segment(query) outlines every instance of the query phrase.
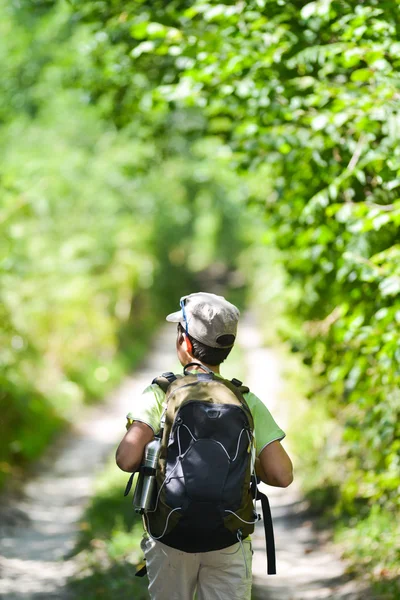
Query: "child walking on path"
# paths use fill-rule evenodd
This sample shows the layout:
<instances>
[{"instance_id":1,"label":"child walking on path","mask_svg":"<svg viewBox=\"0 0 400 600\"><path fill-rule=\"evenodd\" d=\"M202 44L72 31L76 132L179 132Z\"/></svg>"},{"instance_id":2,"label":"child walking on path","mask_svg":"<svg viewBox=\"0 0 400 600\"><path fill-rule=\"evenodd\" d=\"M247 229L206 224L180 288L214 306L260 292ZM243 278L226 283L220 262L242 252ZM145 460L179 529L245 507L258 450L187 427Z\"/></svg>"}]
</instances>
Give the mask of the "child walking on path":
<instances>
[{"instance_id":1,"label":"child walking on path","mask_svg":"<svg viewBox=\"0 0 400 600\"><path fill-rule=\"evenodd\" d=\"M249 488L250 478L255 472L262 481L272 486L287 487L293 480L291 461L280 442L285 435L261 400L236 380L229 382L220 375L220 366L229 354L235 342L239 313L238 309L221 296L200 292L181 298L179 311L168 316L167 321L177 323L176 352L184 370L184 377L168 373L145 389L133 412L128 414L128 430L117 449L117 464L123 471L134 472L140 469L146 446L155 438L160 440L160 453L157 470L157 488L155 505L144 511L145 535L142 544L146 560L151 600L191 600L197 589L198 600L250 600L252 551L250 536L258 516L254 513Z\"/></svg>"}]
</instances>

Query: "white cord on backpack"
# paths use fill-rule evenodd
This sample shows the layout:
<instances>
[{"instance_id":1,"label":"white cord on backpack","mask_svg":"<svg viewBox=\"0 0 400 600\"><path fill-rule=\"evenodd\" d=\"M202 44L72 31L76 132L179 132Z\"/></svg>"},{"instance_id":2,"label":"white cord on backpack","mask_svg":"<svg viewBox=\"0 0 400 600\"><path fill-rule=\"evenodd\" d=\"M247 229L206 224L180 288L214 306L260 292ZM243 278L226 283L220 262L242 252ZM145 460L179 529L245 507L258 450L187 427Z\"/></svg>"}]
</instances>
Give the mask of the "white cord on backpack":
<instances>
[{"instance_id":1,"label":"white cord on backpack","mask_svg":"<svg viewBox=\"0 0 400 600\"><path fill-rule=\"evenodd\" d=\"M231 462L234 462L236 459L238 455L240 443L242 435L245 430L244 428L243 428L240 433L238 440L236 451L236 453L233 459L231 459Z\"/></svg>"},{"instance_id":2,"label":"white cord on backpack","mask_svg":"<svg viewBox=\"0 0 400 600\"><path fill-rule=\"evenodd\" d=\"M197 441L197 437L196 439L195 437L192 433L188 426L184 423L181 423L181 425L179 425L179 430L181 426L185 427L189 432L189 433L194 441Z\"/></svg>"},{"instance_id":3,"label":"white cord on backpack","mask_svg":"<svg viewBox=\"0 0 400 600\"><path fill-rule=\"evenodd\" d=\"M246 557L242 540L242 537L239 531L237 533L237 539L238 539L243 556L245 565L246 577L247 579L249 575L248 571L248 567Z\"/></svg>"},{"instance_id":4,"label":"white cord on backpack","mask_svg":"<svg viewBox=\"0 0 400 600\"><path fill-rule=\"evenodd\" d=\"M238 440L236 452L234 457L232 460L227 450L223 444L219 441L217 440L213 440L213 441L221 446L228 458L230 462L234 462L236 459L238 455L240 443L242 435L245 430L244 428L243 428L240 433ZM183 456L181 454L181 449L179 432L181 426L183 426L188 430L194 442L198 441L194 436L188 427L184 424L183 425L182 425L178 428L177 433L178 446L179 450L179 455L183 457L187 452L190 449L188 448ZM249 437L249 441L251 441L250 439Z\"/></svg>"},{"instance_id":5,"label":"white cord on backpack","mask_svg":"<svg viewBox=\"0 0 400 600\"><path fill-rule=\"evenodd\" d=\"M177 430L178 453L178 455L177 460L182 458L186 455L189 450L191 446L189 443L189 446L184 453L183 455L182 453L180 437L180 429L182 425L180 425L179 426ZM193 441L197 441L197 440L193 435L188 427L184 424L183 425L188 431L191 436Z\"/></svg>"},{"instance_id":6,"label":"white cord on backpack","mask_svg":"<svg viewBox=\"0 0 400 600\"><path fill-rule=\"evenodd\" d=\"M237 444L236 452L232 460L229 454L225 447L220 441L213 440L221 446L226 454L230 461L230 462L234 462L238 456L241 439L244 431L246 431L250 445L252 443L252 439L250 436L248 431L244 428L240 432ZM182 453L180 435L180 429L182 426L186 428L194 442L198 441L191 431L189 427L184 423L178 426L177 433L178 450L179 454L179 458L183 458L188 451L189 447L182 456Z\"/></svg>"},{"instance_id":7,"label":"white cord on backpack","mask_svg":"<svg viewBox=\"0 0 400 600\"><path fill-rule=\"evenodd\" d=\"M156 500L155 508L152 510L147 510L147 512L156 512L161 492L165 484L170 481L174 472L179 464L179 459L184 457L188 451L190 447L187 449L183 455L181 453L181 447L179 431L180 431L180 425L177 430L177 437L179 452L176 462L173 468L167 477L165 477L163 482L158 492ZM189 429L185 425L193 439L196 441L196 438L194 438Z\"/></svg>"},{"instance_id":8,"label":"white cord on backpack","mask_svg":"<svg viewBox=\"0 0 400 600\"><path fill-rule=\"evenodd\" d=\"M231 461L230 456L228 452L222 443L216 440L214 440L216 443L220 445L226 454L229 460L230 461Z\"/></svg>"},{"instance_id":9,"label":"white cord on backpack","mask_svg":"<svg viewBox=\"0 0 400 600\"><path fill-rule=\"evenodd\" d=\"M183 458L191 448L191 443L182 456L182 452L180 434L180 429L182 425L180 425L177 430L178 454L175 465L174 466L168 477L165 478L159 490L157 495L155 508L153 510L149 510L146 512L154 512L157 510L161 492L164 486L171 478L175 470L180 463L179 459ZM215 440L223 449L231 462L235 461L238 455L241 438L244 430L246 431L250 444L252 441L248 431L243 428L239 435L235 456L231 459L228 452L222 443ZM177 510L182 510L182 507L176 507L168 515L163 533L159 537L154 537L151 532L147 518L147 526L149 533L153 539L157 540L164 536L165 532L167 529L170 515ZM227 509L224 511L232 514L245 524L254 524L258 521L258 517L255 521L247 521L238 516L236 513ZM183 423L183 425L188 431L193 441L197 442L197 440L187 425ZM253 462L252 469L253 474L255 474L255 465ZM256 496L254 502L254 511L256 514ZM247 571L247 562L246 564L246 573ZM256 495L257 493L257 486L256 488Z\"/></svg>"},{"instance_id":10,"label":"white cord on backpack","mask_svg":"<svg viewBox=\"0 0 400 600\"><path fill-rule=\"evenodd\" d=\"M155 540L161 539L164 535L167 529L169 521L169 519L172 513L178 510L182 510L182 507L178 507L174 509L169 512L166 522L165 527L162 534L161 535L157 537L153 536L150 529L148 520L146 518L147 524L147 529L151 537Z\"/></svg>"},{"instance_id":11,"label":"white cord on backpack","mask_svg":"<svg viewBox=\"0 0 400 600\"><path fill-rule=\"evenodd\" d=\"M257 523L259 519L258 516L256 508L257 494L258 489L256 484L255 492L255 496L253 502L253 508L254 512L257 516L257 518L253 521L247 521L238 516L235 512L227 509L223 512L227 512L232 514L241 521L246 524L248 524L252 525ZM253 463L252 468L252 475L256 476L255 471L255 463ZM251 441L251 439L249 435L248 433L249 441Z\"/></svg>"},{"instance_id":12,"label":"white cord on backpack","mask_svg":"<svg viewBox=\"0 0 400 600\"><path fill-rule=\"evenodd\" d=\"M235 512L227 509L226 508L224 512L227 512L232 514L241 521L246 524L254 524L258 522L258 516L256 520L252 521L247 521L238 516Z\"/></svg>"},{"instance_id":13,"label":"white cord on backpack","mask_svg":"<svg viewBox=\"0 0 400 600\"><path fill-rule=\"evenodd\" d=\"M145 512L156 512L156 511L158 507L159 498L162 490L165 484L171 480L172 475L179 464L179 462L177 459L176 463L168 477L169 478L165 478L158 492L156 500L155 508L152 510L148 510Z\"/></svg>"},{"instance_id":14,"label":"white cord on backpack","mask_svg":"<svg viewBox=\"0 0 400 600\"><path fill-rule=\"evenodd\" d=\"M183 455L182 456L181 447L180 436L179 431L180 433L180 428L183 426L188 430L194 442L198 441L198 439L194 437L194 436L187 425L185 424L181 424L177 430L177 439L178 443L179 457L182 458L186 455L190 448L190 445L187 449ZM214 439L215 443L216 443L220 445L226 454L229 460L231 460L228 452L222 443Z\"/></svg>"},{"instance_id":15,"label":"white cord on backpack","mask_svg":"<svg viewBox=\"0 0 400 600\"><path fill-rule=\"evenodd\" d=\"M174 472L180 463L179 464L179 459L182 459L186 455L190 448L190 445L182 455L181 441L180 440L180 429L182 425L180 425L177 430L178 454L175 465L169 474L164 480L159 490L157 495L155 508L152 510L148 510L145 512L151 513L156 512L161 492L166 483L170 481ZM193 435L189 428L184 424L183 425L187 430L188 428L189 433L194 441L198 441Z\"/></svg>"}]
</instances>

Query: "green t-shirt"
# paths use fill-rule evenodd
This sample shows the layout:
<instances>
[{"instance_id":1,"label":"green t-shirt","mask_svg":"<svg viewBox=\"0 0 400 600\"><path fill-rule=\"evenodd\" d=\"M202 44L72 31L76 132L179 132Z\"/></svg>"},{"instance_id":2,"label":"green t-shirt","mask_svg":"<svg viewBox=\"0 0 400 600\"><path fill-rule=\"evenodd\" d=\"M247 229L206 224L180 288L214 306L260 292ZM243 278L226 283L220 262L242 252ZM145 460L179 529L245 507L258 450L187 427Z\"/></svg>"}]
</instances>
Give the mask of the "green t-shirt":
<instances>
[{"instance_id":1,"label":"green t-shirt","mask_svg":"<svg viewBox=\"0 0 400 600\"><path fill-rule=\"evenodd\" d=\"M256 451L257 457L265 447L273 441L282 440L285 436L283 430L279 428L268 409L262 401L255 394L248 392L243 395L251 411L254 422L254 432ZM145 389L140 397L135 401L133 409L127 416L128 421L127 428L131 425L133 421L139 421L149 425L155 433L159 428L165 398L165 394L157 384L152 384Z\"/></svg>"}]
</instances>

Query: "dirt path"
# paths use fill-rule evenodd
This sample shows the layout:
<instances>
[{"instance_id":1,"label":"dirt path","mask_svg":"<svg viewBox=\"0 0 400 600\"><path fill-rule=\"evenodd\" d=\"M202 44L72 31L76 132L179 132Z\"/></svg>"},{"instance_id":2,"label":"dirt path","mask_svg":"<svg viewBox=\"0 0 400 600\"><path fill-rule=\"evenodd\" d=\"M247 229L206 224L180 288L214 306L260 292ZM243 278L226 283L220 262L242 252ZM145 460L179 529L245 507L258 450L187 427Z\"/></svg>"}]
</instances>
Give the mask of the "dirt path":
<instances>
[{"instance_id":1,"label":"dirt path","mask_svg":"<svg viewBox=\"0 0 400 600\"><path fill-rule=\"evenodd\" d=\"M0 510L0 597L12 600L66 599L65 582L74 571L74 561L64 559L76 542L79 520L90 497L95 473L114 449L123 432L124 416L131 406L132 398L143 389L156 374L172 368L176 363L174 345L171 341L171 328L166 326L156 339L157 351L152 352L147 362L113 394L105 405L87 412L73 433L58 442L37 466L37 475L27 483L24 497ZM273 511L277 549L278 576L267 578L262 525L254 535L254 599L259 600L301 600L329 598L354 600L368 597L343 577L344 565L333 551L317 538L304 514L304 505L297 487L293 486L285 490L267 488ZM278 423L285 428L288 417L279 398L281 383L281 366L272 350L262 349L259 336L250 318L246 317L241 324L240 343L245 348L248 371L246 382L253 391L268 400L268 404ZM269 381L267 389L264 382Z\"/></svg>"}]
</instances>

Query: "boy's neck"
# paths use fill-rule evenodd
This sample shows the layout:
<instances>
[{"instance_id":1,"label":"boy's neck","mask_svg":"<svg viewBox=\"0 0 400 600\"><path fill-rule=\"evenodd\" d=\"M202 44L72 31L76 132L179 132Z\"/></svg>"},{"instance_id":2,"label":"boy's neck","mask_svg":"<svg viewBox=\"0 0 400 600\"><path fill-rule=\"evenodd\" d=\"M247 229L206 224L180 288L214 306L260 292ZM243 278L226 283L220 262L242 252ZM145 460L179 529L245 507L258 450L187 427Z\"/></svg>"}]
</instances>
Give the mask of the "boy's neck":
<instances>
[{"instance_id":1,"label":"boy's neck","mask_svg":"<svg viewBox=\"0 0 400 600\"><path fill-rule=\"evenodd\" d=\"M193 358L193 362L196 362L202 365L203 365L215 373L220 375L220 365L210 365L206 364L195 358Z\"/></svg>"},{"instance_id":2,"label":"boy's neck","mask_svg":"<svg viewBox=\"0 0 400 600\"><path fill-rule=\"evenodd\" d=\"M201 363L203 364L208 368L214 372L214 373L219 374L220 374L220 365L206 365L205 363Z\"/></svg>"}]
</instances>

